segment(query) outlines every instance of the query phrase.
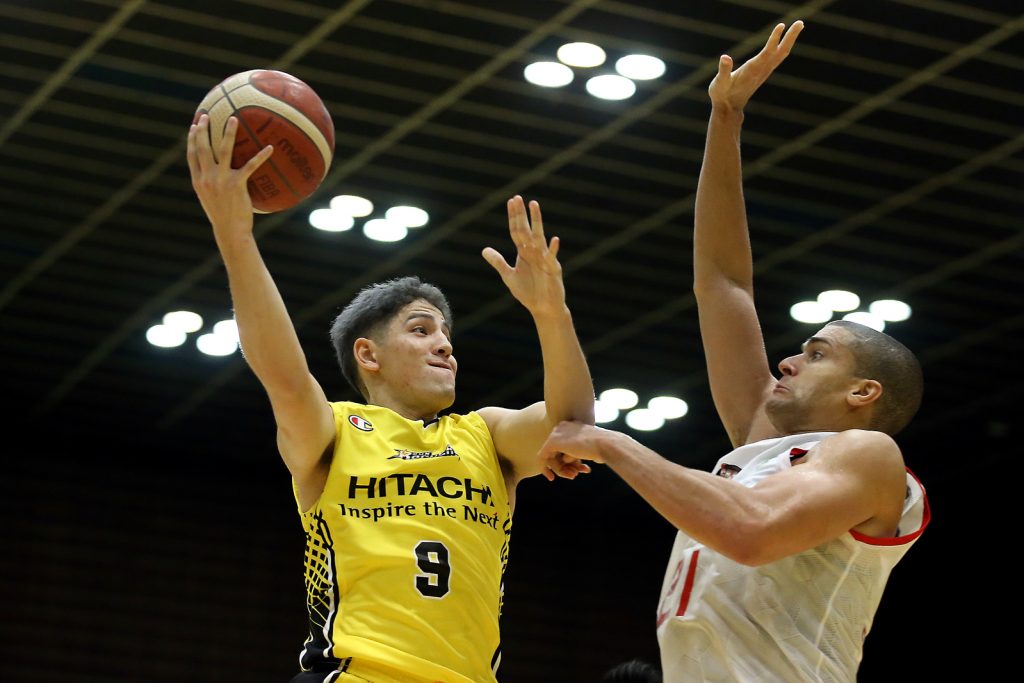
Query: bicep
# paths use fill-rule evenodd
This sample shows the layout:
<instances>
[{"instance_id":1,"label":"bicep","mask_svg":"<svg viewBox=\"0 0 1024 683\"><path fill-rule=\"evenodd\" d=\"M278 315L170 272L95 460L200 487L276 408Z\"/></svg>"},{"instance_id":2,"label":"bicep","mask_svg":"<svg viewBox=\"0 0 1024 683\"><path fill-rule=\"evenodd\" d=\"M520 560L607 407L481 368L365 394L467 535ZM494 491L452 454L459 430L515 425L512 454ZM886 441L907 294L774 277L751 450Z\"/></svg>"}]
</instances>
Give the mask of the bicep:
<instances>
[{"instance_id":1,"label":"bicep","mask_svg":"<svg viewBox=\"0 0 1024 683\"><path fill-rule=\"evenodd\" d=\"M478 412L487 425L499 458L508 461L512 467L515 480L540 474L544 468L539 455L540 448L546 440L554 426L548 419L545 403L541 401L519 410L496 407L481 408Z\"/></svg>"},{"instance_id":2,"label":"bicep","mask_svg":"<svg viewBox=\"0 0 1024 683\"><path fill-rule=\"evenodd\" d=\"M879 439L867 443L844 433L820 444L811 454L812 460L779 474L768 477L752 489L752 495L759 498L765 510L761 530L761 552L766 554L768 561L795 554L836 538L865 523L891 513L894 501L899 506L904 477L901 458L896 448Z\"/></svg>"},{"instance_id":3,"label":"bicep","mask_svg":"<svg viewBox=\"0 0 1024 683\"><path fill-rule=\"evenodd\" d=\"M749 290L729 282L723 282L696 290L701 334L708 370L709 382L716 409L733 444L739 445L745 442L774 380L770 369L752 294Z\"/></svg>"}]
</instances>

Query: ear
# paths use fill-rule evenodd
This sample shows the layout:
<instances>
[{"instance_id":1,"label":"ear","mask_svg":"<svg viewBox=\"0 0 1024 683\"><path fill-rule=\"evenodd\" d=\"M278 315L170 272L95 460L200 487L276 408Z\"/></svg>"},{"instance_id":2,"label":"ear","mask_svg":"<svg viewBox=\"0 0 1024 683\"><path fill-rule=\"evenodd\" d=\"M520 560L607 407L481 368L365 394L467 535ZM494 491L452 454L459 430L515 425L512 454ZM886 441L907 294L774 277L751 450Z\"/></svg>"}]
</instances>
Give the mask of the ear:
<instances>
[{"instance_id":1,"label":"ear","mask_svg":"<svg viewBox=\"0 0 1024 683\"><path fill-rule=\"evenodd\" d=\"M380 369L380 364L375 343L370 339L364 337L360 337L353 342L353 354L357 367L368 373L377 373Z\"/></svg>"},{"instance_id":2,"label":"ear","mask_svg":"<svg viewBox=\"0 0 1024 683\"><path fill-rule=\"evenodd\" d=\"M883 393L883 387L878 381L874 380L860 379L847 396L847 401L850 406L855 408L866 407L878 401Z\"/></svg>"}]
</instances>

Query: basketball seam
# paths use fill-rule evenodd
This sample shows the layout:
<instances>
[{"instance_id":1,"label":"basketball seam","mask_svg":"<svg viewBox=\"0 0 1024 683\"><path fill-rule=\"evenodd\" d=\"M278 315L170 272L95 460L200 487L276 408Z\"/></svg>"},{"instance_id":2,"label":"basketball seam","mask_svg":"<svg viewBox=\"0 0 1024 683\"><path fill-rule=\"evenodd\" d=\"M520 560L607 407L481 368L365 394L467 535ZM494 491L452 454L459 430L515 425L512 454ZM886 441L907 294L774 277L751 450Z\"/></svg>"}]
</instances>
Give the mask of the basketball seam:
<instances>
[{"instance_id":1,"label":"basketball seam","mask_svg":"<svg viewBox=\"0 0 1024 683\"><path fill-rule=\"evenodd\" d=\"M308 121L312 128L316 132L317 138L310 135L303 130L304 126L296 126L319 151L321 156L324 160L324 173L321 181L325 178L334 154L334 145L316 123L314 119L308 116L289 101L275 96L262 90L252 83L251 77L254 73L267 70L251 70L236 75L224 81L216 88L221 92L223 96L208 104L208 110L212 110L221 100L226 100L237 114L238 110L230 96L234 92L250 87L254 88L261 96L280 104L282 108ZM229 90L224 84L234 80L234 84ZM281 116L284 112L267 109L276 115ZM257 107L260 105L245 105L249 107Z\"/></svg>"},{"instance_id":2,"label":"basketball seam","mask_svg":"<svg viewBox=\"0 0 1024 683\"><path fill-rule=\"evenodd\" d=\"M263 90L254 85L252 79L252 75L250 75L245 83L239 86L239 88L249 85L255 88L268 97L281 103L291 108L295 108L293 104L285 100ZM328 148L332 146L326 134L320 128L312 118L307 116L307 117L323 138ZM328 118L330 118L329 111L328 113ZM326 105L324 105L325 111L326 109ZM315 145L317 143L313 141ZM251 74L255 72L250 72Z\"/></svg>"},{"instance_id":3,"label":"basketball seam","mask_svg":"<svg viewBox=\"0 0 1024 683\"><path fill-rule=\"evenodd\" d=\"M225 96L241 126L243 126L249 136L258 144L260 143L258 136L256 136L249 126L238 114L238 110L228 91L222 87ZM298 193L271 158L267 160L274 172L277 174L281 181L298 201L304 200L304 196ZM274 113L270 110L252 105L249 105L250 108L259 108L269 112Z\"/></svg>"},{"instance_id":4,"label":"basketball seam","mask_svg":"<svg viewBox=\"0 0 1024 683\"><path fill-rule=\"evenodd\" d=\"M222 90L227 96L236 91L248 87L253 87L261 94L293 110L307 118L323 139L325 149L333 156L332 144L328 137L324 132L316 123L314 119L308 116L303 112L295 107L295 105L288 101L263 90L253 84L250 76L247 80L228 90L221 85ZM306 135L317 148L321 148L320 144L310 136ZM327 170L329 164L325 166L325 177ZM323 156L324 149L321 149L321 153ZM252 107L257 105L248 105Z\"/></svg>"}]
</instances>

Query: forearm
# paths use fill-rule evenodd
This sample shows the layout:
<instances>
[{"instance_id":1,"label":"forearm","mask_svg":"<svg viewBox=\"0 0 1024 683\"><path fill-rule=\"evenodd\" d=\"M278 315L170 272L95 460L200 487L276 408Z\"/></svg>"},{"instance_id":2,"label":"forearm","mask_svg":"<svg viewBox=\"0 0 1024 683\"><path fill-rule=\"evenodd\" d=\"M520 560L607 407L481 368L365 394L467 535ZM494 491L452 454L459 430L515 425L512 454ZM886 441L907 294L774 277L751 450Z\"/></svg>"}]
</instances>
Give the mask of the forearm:
<instances>
[{"instance_id":1,"label":"forearm","mask_svg":"<svg viewBox=\"0 0 1024 683\"><path fill-rule=\"evenodd\" d=\"M722 105L713 107L709 122L705 151L699 179L695 203L694 260L695 287L713 285L724 279L743 286L748 286L752 280L752 262L742 184L742 170L740 148L740 134L744 112Z\"/></svg>"},{"instance_id":2,"label":"forearm","mask_svg":"<svg viewBox=\"0 0 1024 683\"><path fill-rule=\"evenodd\" d=\"M550 315L534 317L542 353L544 373L544 399L547 418L552 426L564 420L583 422L589 424L594 424L594 390L588 366L573 325L569 310L563 307L562 311Z\"/></svg>"},{"instance_id":3,"label":"forearm","mask_svg":"<svg viewBox=\"0 0 1024 683\"><path fill-rule=\"evenodd\" d=\"M743 561L745 553L754 551L750 539L757 538L756 524L766 515L748 489L736 482L704 472L684 467L671 462L627 436L618 432L606 431L598 445L600 458L669 522L695 540L738 561Z\"/></svg>"},{"instance_id":4,"label":"forearm","mask_svg":"<svg viewBox=\"0 0 1024 683\"><path fill-rule=\"evenodd\" d=\"M217 242L226 267L240 341L246 360L269 393L286 392L294 388L301 389L308 384L308 366L293 325L279 292L261 256L251 232L227 238L218 238Z\"/></svg>"}]
</instances>

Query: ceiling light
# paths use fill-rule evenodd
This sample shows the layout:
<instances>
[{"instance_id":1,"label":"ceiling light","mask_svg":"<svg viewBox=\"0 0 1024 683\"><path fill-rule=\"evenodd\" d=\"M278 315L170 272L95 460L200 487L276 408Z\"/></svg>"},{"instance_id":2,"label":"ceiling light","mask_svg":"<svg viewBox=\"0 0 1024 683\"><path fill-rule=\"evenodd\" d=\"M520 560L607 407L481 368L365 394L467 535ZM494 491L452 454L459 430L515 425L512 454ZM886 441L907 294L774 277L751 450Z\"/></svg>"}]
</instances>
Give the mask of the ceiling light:
<instances>
[{"instance_id":1,"label":"ceiling light","mask_svg":"<svg viewBox=\"0 0 1024 683\"><path fill-rule=\"evenodd\" d=\"M377 241L386 242L394 242L402 240L407 236L408 232L407 228L403 225L387 219L378 218L367 221L363 227L364 234L369 238Z\"/></svg>"},{"instance_id":2,"label":"ceiling light","mask_svg":"<svg viewBox=\"0 0 1024 683\"><path fill-rule=\"evenodd\" d=\"M661 416L649 409L635 409L626 414L625 419L628 426L635 430L642 431L651 431L656 430L663 426L665 420Z\"/></svg>"},{"instance_id":3,"label":"ceiling light","mask_svg":"<svg viewBox=\"0 0 1024 683\"><path fill-rule=\"evenodd\" d=\"M186 332L178 328L163 324L159 324L151 327L146 331L146 338L152 345L165 348L170 348L182 345L186 339Z\"/></svg>"},{"instance_id":4,"label":"ceiling light","mask_svg":"<svg viewBox=\"0 0 1024 683\"><path fill-rule=\"evenodd\" d=\"M657 415L665 419L675 419L680 418L686 415L688 411L688 404L683 400L679 398L671 396L658 396L651 399L648 403L648 409Z\"/></svg>"},{"instance_id":5,"label":"ceiling light","mask_svg":"<svg viewBox=\"0 0 1024 683\"><path fill-rule=\"evenodd\" d=\"M591 77L586 84L587 91L592 95L601 99L614 100L622 100L630 97L636 92L636 85L629 79L621 76L610 74Z\"/></svg>"},{"instance_id":6,"label":"ceiling light","mask_svg":"<svg viewBox=\"0 0 1024 683\"><path fill-rule=\"evenodd\" d=\"M542 87L561 87L570 83L573 79L573 72L569 67L557 62L535 62L524 68L524 76L529 82Z\"/></svg>"},{"instance_id":7,"label":"ceiling light","mask_svg":"<svg viewBox=\"0 0 1024 683\"><path fill-rule=\"evenodd\" d=\"M618 418L619 410L614 406L605 401L597 400L595 402L595 423L600 424L612 422Z\"/></svg>"},{"instance_id":8,"label":"ceiling light","mask_svg":"<svg viewBox=\"0 0 1024 683\"><path fill-rule=\"evenodd\" d=\"M194 312L183 310L168 312L162 319L163 325L180 330L185 333L190 333L198 330L202 327L203 321L202 317Z\"/></svg>"},{"instance_id":9,"label":"ceiling light","mask_svg":"<svg viewBox=\"0 0 1024 683\"><path fill-rule=\"evenodd\" d=\"M828 290L820 293L817 298L817 302L827 307L832 311L838 311L842 312L855 310L860 304L860 299L858 295L852 292L843 290Z\"/></svg>"},{"instance_id":10,"label":"ceiling light","mask_svg":"<svg viewBox=\"0 0 1024 683\"><path fill-rule=\"evenodd\" d=\"M310 213L309 220L310 225L317 229L330 232L337 232L346 231L352 228L354 224L354 219L349 215L337 210L321 208L315 210Z\"/></svg>"},{"instance_id":11,"label":"ceiling light","mask_svg":"<svg viewBox=\"0 0 1024 683\"><path fill-rule=\"evenodd\" d=\"M613 388L603 391L599 396L599 400L619 410L625 410L634 407L638 402L638 397L636 393L630 390L622 388Z\"/></svg>"},{"instance_id":12,"label":"ceiling light","mask_svg":"<svg viewBox=\"0 0 1024 683\"><path fill-rule=\"evenodd\" d=\"M216 334L204 334L197 338L196 346L203 354L214 356L226 356L235 352L238 348L238 342L228 337Z\"/></svg>"},{"instance_id":13,"label":"ceiling light","mask_svg":"<svg viewBox=\"0 0 1024 683\"><path fill-rule=\"evenodd\" d=\"M562 45L557 52L557 56L560 61L571 66L581 67L586 68L598 66L604 63L606 59L605 51L600 47L594 44L585 42L575 42Z\"/></svg>"},{"instance_id":14,"label":"ceiling light","mask_svg":"<svg viewBox=\"0 0 1024 683\"><path fill-rule=\"evenodd\" d=\"M217 322L213 327L213 334L233 340L237 344L239 341L239 335L236 321L233 319L227 319Z\"/></svg>"},{"instance_id":15,"label":"ceiling light","mask_svg":"<svg viewBox=\"0 0 1024 683\"><path fill-rule=\"evenodd\" d=\"M829 321L832 317L832 310L831 308L816 301L804 301L793 305L790 309L790 314L792 318L800 322L809 323L820 323Z\"/></svg>"},{"instance_id":16,"label":"ceiling light","mask_svg":"<svg viewBox=\"0 0 1024 683\"><path fill-rule=\"evenodd\" d=\"M330 209L355 218L369 216L373 211L373 203L369 200L360 196L352 195L340 195L333 197L330 201Z\"/></svg>"},{"instance_id":17,"label":"ceiling light","mask_svg":"<svg viewBox=\"0 0 1024 683\"><path fill-rule=\"evenodd\" d=\"M886 321L897 322L905 320L909 318L911 314L911 307L907 304L898 300L878 300L869 305L869 312Z\"/></svg>"},{"instance_id":18,"label":"ceiling light","mask_svg":"<svg viewBox=\"0 0 1024 683\"><path fill-rule=\"evenodd\" d=\"M615 65L616 71L623 76L635 80L648 80L657 78L664 74L666 66L663 61L653 56L640 54L633 54L620 58Z\"/></svg>"},{"instance_id":19,"label":"ceiling light","mask_svg":"<svg viewBox=\"0 0 1024 683\"><path fill-rule=\"evenodd\" d=\"M865 311L856 311L858 312L849 313L843 316L843 320L855 322L872 328L878 331L883 331L885 326L885 321L875 314Z\"/></svg>"},{"instance_id":20,"label":"ceiling light","mask_svg":"<svg viewBox=\"0 0 1024 683\"><path fill-rule=\"evenodd\" d=\"M429 214L424 210L420 208L412 206L396 206L387 210L385 214L386 219L402 225L408 228L416 228L424 226L429 221Z\"/></svg>"}]
</instances>

